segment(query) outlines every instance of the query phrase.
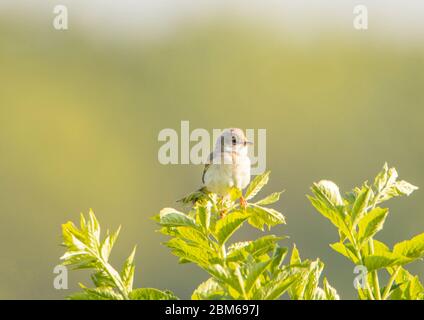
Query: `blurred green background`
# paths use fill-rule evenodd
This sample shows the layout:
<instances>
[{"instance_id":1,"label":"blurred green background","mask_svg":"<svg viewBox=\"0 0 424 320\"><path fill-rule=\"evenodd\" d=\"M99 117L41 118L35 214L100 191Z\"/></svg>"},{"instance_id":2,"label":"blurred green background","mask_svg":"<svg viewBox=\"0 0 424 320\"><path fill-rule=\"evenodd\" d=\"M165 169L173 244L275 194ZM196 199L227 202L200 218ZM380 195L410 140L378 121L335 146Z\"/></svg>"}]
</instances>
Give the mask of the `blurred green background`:
<instances>
[{"instance_id":1,"label":"blurred green background","mask_svg":"<svg viewBox=\"0 0 424 320\"><path fill-rule=\"evenodd\" d=\"M338 239L336 230L312 208L305 197L312 182L325 178L337 181L343 192L375 176L385 161L398 168L401 178L424 188L424 152L422 140L424 133L424 41L419 37L406 40L393 39L383 32L338 31L334 28L299 41L296 32L278 30L259 21L239 19L228 14L201 23L185 25L166 35L145 37L138 27L131 28L131 41L115 35L97 38L73 20L70 30L61 33L51 27L52 11L33 17L5 11L0 16L0 299L61 299L77 288L78 281L89 285L87 274L75 271L69 274L69 290L55 290L53 269L62 254L60 225L68 220L77 221L79 213L94 209L103 227L114 229L121 224L124 228L112 254L112 262L120 265L134 244L138 244L135 285L170 289L185 299L207 275L194 266L180 264L160 242L166 239L155 232L156 226L149 218L165 206L176 206L175 200L199 187L202 166L184 165L163 166L157 160L159 130L172 127L179 132L180 121L189 119L191 128L223 128L231 126L267 129L267 169L272 170L271 181L265 191L287 189L277 207L285 213L288 225L273 231L290 235L287 246L295 242L303 257L320 258L326 263L325 274L344 298L355 298L353 266L327 246ZM424 193L420 189L413 196L389 202L391 213L379 238L391 244L424 231L423 211ZM410 270L424 277L423 262L411 266ZM257 235L252 229L245 229L239 239L249 239Z\"/></svg>"}]
</instances>

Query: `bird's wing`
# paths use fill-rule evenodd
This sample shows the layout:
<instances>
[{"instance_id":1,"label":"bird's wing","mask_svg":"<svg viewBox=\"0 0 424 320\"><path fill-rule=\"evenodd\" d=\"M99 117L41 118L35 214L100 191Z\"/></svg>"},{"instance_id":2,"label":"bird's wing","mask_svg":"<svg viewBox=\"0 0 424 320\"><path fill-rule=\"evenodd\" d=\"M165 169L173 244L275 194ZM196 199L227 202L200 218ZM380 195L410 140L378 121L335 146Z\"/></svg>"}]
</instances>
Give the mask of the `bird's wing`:
<instances>
[{"instance_id":1,"label":"bird's wing","mask_svg":"<svg viewBox=\"0 0 424 320\"><path fill-rule=\"evenodd\" d=\"M202 183L205 184L205 179L204 181L205 175L207 171L211 165L213 161L213 154L214 156L213 152L211 152L205 165L202 176Z\"/></svg>"}]
</instances>

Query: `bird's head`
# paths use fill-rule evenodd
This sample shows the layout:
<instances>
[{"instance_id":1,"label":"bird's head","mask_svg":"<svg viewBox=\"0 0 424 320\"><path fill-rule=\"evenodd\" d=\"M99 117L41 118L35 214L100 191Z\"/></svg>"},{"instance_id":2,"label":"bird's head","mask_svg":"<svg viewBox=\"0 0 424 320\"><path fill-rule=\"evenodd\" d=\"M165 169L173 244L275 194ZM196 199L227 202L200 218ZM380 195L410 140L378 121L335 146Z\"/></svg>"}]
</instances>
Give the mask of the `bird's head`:
<instances>
[{"instance_id":1,"label":"bird's head","mask_svg":"<svg viewBox=\"0 0 424 320\"><path fill-rule=\"evenodd\" d=\"M247 147L253 143L248 141L242 129L236 128L230 128L224 130L219 137L216 142L216 150L223 152L236 152L247 155Z\"/></svg>"}]
</instances>

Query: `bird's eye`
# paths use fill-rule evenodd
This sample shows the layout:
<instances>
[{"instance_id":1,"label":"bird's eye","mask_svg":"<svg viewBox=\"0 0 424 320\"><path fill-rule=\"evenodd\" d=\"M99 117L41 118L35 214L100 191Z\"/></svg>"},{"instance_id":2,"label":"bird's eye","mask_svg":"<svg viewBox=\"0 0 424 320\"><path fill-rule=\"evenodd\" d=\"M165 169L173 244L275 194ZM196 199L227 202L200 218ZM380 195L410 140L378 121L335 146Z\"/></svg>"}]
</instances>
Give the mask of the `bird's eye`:
<instances>
[{"instance_id":1,"label":"bird's eye","mask_svg":"<svg viewBox=\"0 0 424 320\"><path fill-rule=\"evenodd\" d=\"M237 141L235 136L233 136L232 139L232 144L235 145L237 144Z\"/></svg>"}]
</instances>

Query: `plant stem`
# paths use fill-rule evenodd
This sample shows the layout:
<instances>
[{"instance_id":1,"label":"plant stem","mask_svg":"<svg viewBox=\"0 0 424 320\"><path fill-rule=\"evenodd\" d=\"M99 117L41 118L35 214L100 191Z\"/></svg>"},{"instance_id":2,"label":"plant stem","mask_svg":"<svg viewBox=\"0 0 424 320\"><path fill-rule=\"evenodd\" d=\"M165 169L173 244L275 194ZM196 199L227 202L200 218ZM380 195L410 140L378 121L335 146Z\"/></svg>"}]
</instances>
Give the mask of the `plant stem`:
<instances>
[{"instance_id":1,"label":"plant stem","mask_svg":"<svg viewBox=\"0 0 424 320\"><path fill-rule=\"evenodd\" d=\"M397 266L395 270L393 272L385 289L383 293L382 299L385 300L390 296L391 292L390 292L394 281L401 267L402 266Z\"/></svg>"},{"instance_id":2,"label":"plant stem","mask_svg":"<svg viewBox=\"0 0 424 320\"><path fill-rule=\"evenodd\" d=\"M371 300L375 300L373 293L371 289L368 281L368 277L366 277L365 280L366 284L365 282L366 289ZM357 255L362 265L364 265L364 262L360 252L360 250L356 249L357 252ZM356 248L356 246L354 247Z\"/></svg>"},{"instance_id":3,"label":"plant stem","mask_svg":"<svg viewBox=\"0 0 424 320\"><path fill-rule=\"evenodd\" d=\"M125 300L129 300L129 296L127 291L125 287L120 278L117 278L118 275L119 277L119 273L107 262L102 259L98 259L102 264L104 267L104 269L113 281L119 292L121 293Z\"/></svg>"},{"instance_id":4,"label":"plant stem","mask_svg":"<svg viewBox=\"0 0 424 320\"><path fill-rule=\"evenodd\" d=\"M360 261L360 263L364 266L365 264L361 254L360 249L354 236L352 232L351 230L350 232L350 228L348 228L350 235L351 238L353 243L352 243L356 251L357 256ZM365 278L366 285L366 289L371 300L375 300L373 293L368 282L368 277Z\"/></svg>"},{"instance_id":5,"label":"plant stem","mask_svg":"<svg viewBox=\"0 0 424 320\"><path fill-rule=\"evenodd\" d=\"M119 277L119 273L106 261L102 258L100 250L97 251L99 252L94 252L93 250L87 249L89 253L95 257L100 263L102 266L103 271L107 273L114 283L116 287L121 294L125 300L129 300L129 296L127 291L124 285Z\"/></svg>"},{"instance_id":6,"label":"plant stem","mask_svg":"<svg viewBox=\"0 0 424 320\"><path fill-rule=\"evenodd\" d=\"M378 274L377 270L375 270L371 273L371 277L372 277L375 294L375 296L377 300L381 300L381 294L379 282ZM368 242L370 254L373 255L374 253L374 243L372 237Z\"/></svg>"}]
</instances>

